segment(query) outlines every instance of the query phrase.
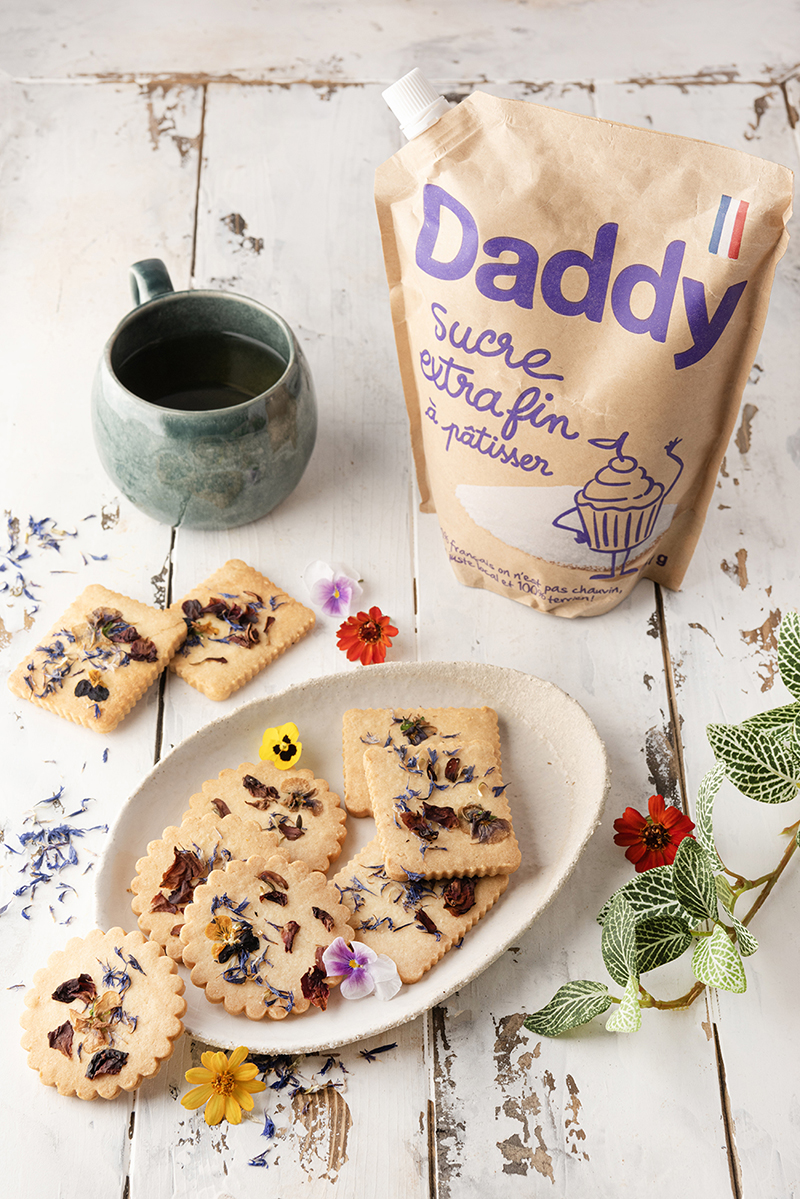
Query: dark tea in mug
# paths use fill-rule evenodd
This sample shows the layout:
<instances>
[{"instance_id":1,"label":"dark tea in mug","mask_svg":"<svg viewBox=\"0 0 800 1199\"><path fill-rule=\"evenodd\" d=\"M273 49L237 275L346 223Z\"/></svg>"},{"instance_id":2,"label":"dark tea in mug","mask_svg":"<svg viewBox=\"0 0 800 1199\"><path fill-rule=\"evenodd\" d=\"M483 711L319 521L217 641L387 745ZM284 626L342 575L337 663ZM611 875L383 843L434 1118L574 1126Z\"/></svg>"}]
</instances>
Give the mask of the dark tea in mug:
<instances>
[{"instance_id":1,"label":"dark tea in mug","mask_svg":"<svg viewBox=\"0 0 800 1199\"><path fill-rule=\"evenodd\" d=\"M202 289L175 292L162 259L143 259L129 269L135 307L119 323L106 344L95 376L92 394L92 428L100 460L113 483L133 503L152 518L175 527L215 530L233 528L262 518L289 496L300 480L314 449L317 426L316 398L310 370L292 329L280 315L248 296Z\"/></svg>"},{"instance_id":2,"label":"dark tea in mug","mask_svg":"<svg viewBox=\"0 0 800 1199\"><path fill-rule=\"evenodd\" d=\"M286 364L276 352L258 340L239 333L209 330L154 341L137 348L116 367L117 376L124 387L146 401L177 411L208 411L232 407L247 401L270 389L286 371Z\"/></svg>"}]
</instances>

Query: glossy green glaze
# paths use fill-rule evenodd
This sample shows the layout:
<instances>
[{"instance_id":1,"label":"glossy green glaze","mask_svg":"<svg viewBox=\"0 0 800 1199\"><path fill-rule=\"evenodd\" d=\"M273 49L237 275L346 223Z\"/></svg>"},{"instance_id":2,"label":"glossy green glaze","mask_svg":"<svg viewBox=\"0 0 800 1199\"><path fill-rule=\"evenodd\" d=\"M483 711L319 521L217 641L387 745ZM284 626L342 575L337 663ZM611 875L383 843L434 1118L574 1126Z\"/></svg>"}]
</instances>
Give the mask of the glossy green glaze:
<instances>
[{"instance_id":1,"label":"glossy green glaze","mask_svg":"<svg viewBox=\"0 0 800 1199\"><path fill-rule=\"evenodd\" d=\"M131 267L132 290L137 306L123 319L107 343L95 377L92 400L93 432L100 459L110 478L137 507L161 523L200 529L224 529L248 523L268 513L292 492L306 468L315 443L317 423L316 399L309 368L293 333L281 317L254 300L236 294L210 291L174 292L163 262L150 258ZM144 400L125 388L115 372L135 349L156 341L193 333L215 331L233 333L256 339L278 353L288 365L280 380L266 392L235 406L205 411L179 411Z\"/></svg>"}]
</instances>

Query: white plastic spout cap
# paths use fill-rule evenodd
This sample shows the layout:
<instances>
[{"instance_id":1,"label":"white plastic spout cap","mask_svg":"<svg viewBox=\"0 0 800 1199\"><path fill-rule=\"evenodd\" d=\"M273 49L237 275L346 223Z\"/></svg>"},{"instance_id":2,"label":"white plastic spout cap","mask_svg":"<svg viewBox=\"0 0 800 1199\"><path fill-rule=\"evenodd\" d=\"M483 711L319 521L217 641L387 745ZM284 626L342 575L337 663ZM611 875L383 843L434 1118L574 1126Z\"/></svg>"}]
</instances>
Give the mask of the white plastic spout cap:
<instances>
[{"instance_id":1,"label":"white plastic spout cap","mask_svg":"<svg viewBox=\"0 0 800 1199\"><path fill-rule=\"evenodd\" d=\"M451 107L446 99L438 93L419 70L415 68L382 93L383 98L400 123L401 131L410 141L435 123Z\"/></svg>"}]
</instances>

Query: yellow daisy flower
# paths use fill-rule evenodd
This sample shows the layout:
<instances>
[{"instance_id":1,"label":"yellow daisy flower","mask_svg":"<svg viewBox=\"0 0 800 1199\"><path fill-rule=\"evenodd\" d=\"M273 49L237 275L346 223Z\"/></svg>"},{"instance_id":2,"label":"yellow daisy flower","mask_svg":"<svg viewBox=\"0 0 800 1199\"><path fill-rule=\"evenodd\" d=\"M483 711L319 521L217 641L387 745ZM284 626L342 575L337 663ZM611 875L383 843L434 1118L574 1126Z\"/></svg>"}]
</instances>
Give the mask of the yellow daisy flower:
<instances>
[{"instance_id":1,"label":"yellow daisy flower","mask_svg":"<svg viewBox=\"0 0 800 1199\"><path fill-rule=\"evenodd\" d=\"M208 1125L216 1125L224 1119L233 1124L241 1123L243 1109L250 1112L255 1104L251 1094L265 1090L266 1084L255 1079L258 1069L255 1063L244 1061L249 1051L246 1047L240 1046L231 1053L230 1058L222 1051L207 1051L202 1054L202 1067L193 1067L185 1073L186 1082L198 1084L181 1099L182 1106L194 1111L205 1103L205 1120Z\"/></svg>"},{"instance_id":2,"label":"yellow daisy flower","mask_svg":"<svg viewBox=\"0 0 800 1199\"><path fill-rule=\"evenodd\" d=\"M294 723L290 722L285 724L265 731L259 753L260 759L271 761L278 769L285 770L296 765L302 752L302 744L299 738L299 731Z\"/></svg>"}]
</instances>

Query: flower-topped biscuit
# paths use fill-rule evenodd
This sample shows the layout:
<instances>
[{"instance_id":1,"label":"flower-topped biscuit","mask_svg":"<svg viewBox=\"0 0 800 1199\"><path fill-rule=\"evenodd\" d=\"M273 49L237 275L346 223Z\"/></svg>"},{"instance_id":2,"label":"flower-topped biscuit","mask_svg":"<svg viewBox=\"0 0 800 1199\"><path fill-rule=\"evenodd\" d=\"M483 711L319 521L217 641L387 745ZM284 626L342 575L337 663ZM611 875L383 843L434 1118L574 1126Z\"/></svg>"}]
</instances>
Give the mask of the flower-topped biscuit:
<instances>
[{"instance_id":1,"label":"flower-topped biscuit","mask_svg":"<svg viewBox=\"0 0 800 1199\"><path fill-rule=\"evenodd\" d=\"M372 809L364 769L364 752L371 745L419 746L431 737L440 737L452 740L486 740L495 748L498 766L500 762L500 746L497 713L489 707L471 708L403 708L351 709L343 714L343 734L344 801L349 814L360 817L371 815Z\"/></svg>"},{"instance_id":2,"label":"flower-topped biscuit","mask_svg":"<svg viewBox=\"0 0 800 1199\"><path fill-rule=\"evenodd\" d=\"M137 916L140 929L150 938L163 946L170 957L182 962L182 945L179 938L185 909L192 900L197 887L203 885L211 871L234 859L244 860L254 854L269 856L278 848L278 833L264 830L255 820L244 821L232 813L223 818L211 813L204 816L186 814L180 826L166 827L161 839L149 842L146 855L136 863L137 875L131 882L132 910Z\"/></svg>"},{"instance_id":3,"label":"flower-topped biscuit","mask_svg":"<svg viewBox=\"0 0 800 1199\"><path fill-rule=\"evenodd\" d=\"M244 820L255 820L262 829L276 832L278 849L291 860L302 860L312 870L327 871L330 863L339 857L346 832L346 815L340 804L339 796L329 790L327 782L314 777L311 770L283 771L267 760L258 764L244 763L236 769L224 769L217 778L204 782L201 791L191 796L189 814L215 813L220 818L232 813Z\"/></svg>"},{"instance_id":4,"label":"flower-topped biscuit","mask_svg":"<svg viewBox=\"0 0 800 1199\"><path fill-rule=\"evenodd\" d=\"M506 889L509 879L507 875L478 878L431 879L417 878L400 882L389 878L383 865L381 843L376 837L333 878L342 901L353 912L350 918L354 939L364 943L377 953L388 955L396 964L403 983L414 983L461 940L464 935L493 905Z\"/></svg>"},{"instance_id":5,"label":"flower-topped biscuit","mask_svg":"<svg viewBox=\"0 0 800 1199\"><path fill-rule=\"evenodd\" d=\"M76 1095L81 1099L114 1098L119 1092L136 1090L144 1078L152 1077L173 1051L176 1039L183 1033L184 984L173 961L165 955L161 947L137 932L127 934L117 927L106 933L96 929L83 938L70 939L64 950L52 954L46 967L36 973L32 989L26 993L22 1045L28 1052L28 1064L39 1073L44 1084L55 1086L62 1095Z\"/></svg>"},{"instance_id":6,"label":"flower-topped biscuit","mask_svg":"<svg viewBox=\"0 0 800 1199\"><path fill-rule=\"evenodd\" d=\"M167 665L183 635L184 625L174 612L155 609L96 584L87 587L8 679L13 693L66 719L104 733L115 728Z\"/></svg>"},{"instance_id":7,"label":"flower-topped biscuit","mask_svg":"<svg viewBox=\"0 0 800 1199\"><path fill-rule=\"evenodd\" d=\"M519 865L522 856L512 827L510 811L494 747L489 742L429 738L417 748L404 745L373 746L364 753L364 763L378 835L383 849L386 874L393 879L472 877L512 873Z\"/></svg>"},{"instance_id":8,"label":"flower-topped biscuit","mask_svg":"<svg viewBox=\"0 0 800 1199\"><path fill-rule=\"evenodd\" d=\"M315 622L315 614L242 560L229 561L172 606L169 611L183 619L185 635L178 652L170 663L170 669L188 683L214 700L224 700L246 683L310 630Z\"/></svg>"},{"instance_id":9,"label":"flower-topped biscuit","mask_svg":"<svg viewBox=\"0 0 800 1199\"><path fill-rule=\"evenodd\" d=\"M231 861L224 870L214 870L185 912L185 923L181 933L184 963L191 967L191 983L203 988L210 1002L223 1003L228 1013L245 1015L251 1019L282 1019L293 1013L303 1013L312 1005L325 1011L329 991L321 954L338 937L347 937L351 931L347 922L349 910L340 903L338 891L320 872L312 871L301 861L290 862L278 853L269 858L254 857L245 862Z\"/></svg>"}]
</instances>

